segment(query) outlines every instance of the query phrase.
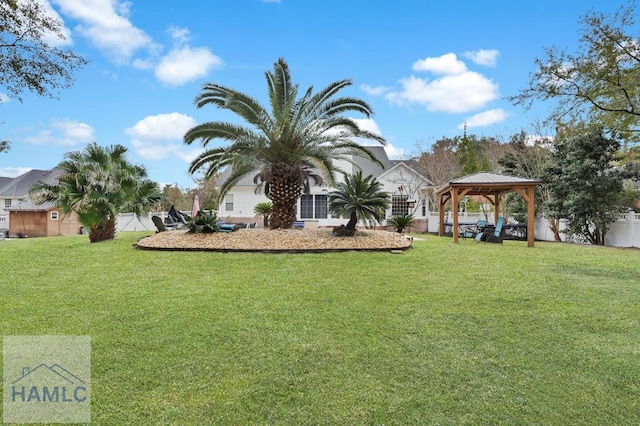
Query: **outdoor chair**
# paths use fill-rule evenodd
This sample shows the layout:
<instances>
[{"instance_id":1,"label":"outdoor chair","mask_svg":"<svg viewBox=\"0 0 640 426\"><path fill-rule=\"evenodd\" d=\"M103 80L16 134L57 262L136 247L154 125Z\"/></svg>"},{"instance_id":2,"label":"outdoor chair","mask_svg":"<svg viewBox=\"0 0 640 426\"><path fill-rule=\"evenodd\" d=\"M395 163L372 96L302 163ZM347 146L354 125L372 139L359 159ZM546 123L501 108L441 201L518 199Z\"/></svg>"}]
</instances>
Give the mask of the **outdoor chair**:
<instances>
[{"instance_id":1,"label":"outdoor chair","mask_svg":"<svg viewBox=\"0 0 640 426\"><path fill-rule=\"evenodd\" d=\"M152 219L153 222L157 229L156 233L168 231L164 223L160 217L156 215L153 215L151 219Z\"/></svg>"},{"instance_id":2,"label":"outdoor chair","mask_svg":"<svg viewBox=\"0 0 640 426\"><path fill-rule=\"evenodd\" d=\"M494 228L487 228L483 233L484 237L481 240L492 243L498 243L503 244L503 224L504 220L502 216L500 216Z\"/></svg>"},{"instance_id":3,"label":"outdoor chair","mask_svg":"<svg viewBox=\"0 0 640 426\"><path fill-rule=\"evenodd\" d=\"M486 227L486 220L480 218L475 225L471 226L465 227L462 233L460 234L462 238L466 239L469 238L476 238L478 234L482 234Z\"/></svg>"},{"instance_id":4,"label":"outdoor chair","mask_svg":"<svg viewBox=\"0 0 640 426\"><path fill-rule=\"evenodd\" d=\"M175 208L175 205L172 205L169 210L168 213L168 217L171 218L174 223L183 224L187 224L187 219L185 214Z\"/></svg>"},{"instance_id":5,"label":"outdoor chair","mask_svg":"<svg viewBox=\"0 0 640 426\"><path fill-rule=\"evenodd\" d=\"M176 222L174 218L171 217L173 216L166 216L164 220L164 224L167 229L177 229L181 228L184 224L183 222Z\"/></svg>"}]
</instances>

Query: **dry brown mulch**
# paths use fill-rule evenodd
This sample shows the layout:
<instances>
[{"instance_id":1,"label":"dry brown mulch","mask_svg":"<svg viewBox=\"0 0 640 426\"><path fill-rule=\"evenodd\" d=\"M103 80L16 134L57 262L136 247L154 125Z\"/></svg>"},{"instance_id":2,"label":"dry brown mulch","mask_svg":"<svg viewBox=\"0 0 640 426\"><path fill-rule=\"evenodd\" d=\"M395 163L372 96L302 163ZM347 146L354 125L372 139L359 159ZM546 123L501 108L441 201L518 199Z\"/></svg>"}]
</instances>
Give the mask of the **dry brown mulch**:
<instances>
[{"instance_id":1,"label":"dry brown mulch","mask_svg":"<svg viewBox=\"0 0 640 426\"><path fill-rule=\"evenodd\" d=\"M194 234L179 230L162 232L140 239L137 243L136 248L154 250L190 250L213 251L304 252L363 250L403 250L411 247L412 239L396 232L367 230L357 231L355 237L341 237L333 236L330 229L299 230L291 229L287 230L241 229L230 233Z\"/></svg>"}]
</instances>

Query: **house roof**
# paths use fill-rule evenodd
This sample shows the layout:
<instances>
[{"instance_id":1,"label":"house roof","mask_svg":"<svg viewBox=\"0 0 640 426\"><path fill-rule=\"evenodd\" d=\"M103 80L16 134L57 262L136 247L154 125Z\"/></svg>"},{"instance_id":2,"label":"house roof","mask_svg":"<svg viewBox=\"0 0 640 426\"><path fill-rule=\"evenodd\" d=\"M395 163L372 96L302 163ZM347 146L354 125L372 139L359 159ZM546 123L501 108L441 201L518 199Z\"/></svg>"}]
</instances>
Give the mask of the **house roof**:
<instances>
[{"instance_id":1,"label":"house roof","mask_svg":"<svg viewBox=\"0 0 640 426\"><path fill-rule=\"evenodd\" d=\"M2 188L12 180L14 178L6 177L0 177L0 189Z\"/></svg>"},{"instance_id":2,"label":"house roof","mask_svg":"<svg viewBox=\"0 0 640 426\"><path fill-rule=\"evenodd\" d=\"M0 181L0 197L9 198L28 197L30 188L38 181L42 181L48 184L52 184L56 182L62 171L56 167L50 170L41 170L33 169L15 178L8 178L9 180L5 182Z\"/></svg>"},{"instance_id":3,"label":"house roof","mask_svg":"<svg viewBox=\"0 0 640 426\"><path fill-rule=\"evenodd\" d=\"M377 177L380 179L384 176L388 174L401 167L409 170L415 176L422 180L422 184L421 187L432 186L433 184L428 178L420 169L417 165L418 163L414 160L392 160L394 164L393 167L387 169Z\"/></svg>"},{"instance_id":4,"label":"house roof","mask_svg":"<svg viewBox=\"0 0 640 426\"><path fill-rule=\"evenodd\" d=\"M368 159L360 156L352 155L352 160L355 164L352 171L361 169L364 176L372 175L377 178L378 177L398 164L403 163L407 165L417 174L424 178L428 181L428 178L416 168L417 162L413 160L390 160L383 146L366 146L366 149L377 159L382 163L383 167ZM239 186L255 186L254 180L254 174L243 176L236 185ZM228 166L219 176L217 180L218 183L224 182L229 176L232 170Z\"/></svg>"}]
</instances>

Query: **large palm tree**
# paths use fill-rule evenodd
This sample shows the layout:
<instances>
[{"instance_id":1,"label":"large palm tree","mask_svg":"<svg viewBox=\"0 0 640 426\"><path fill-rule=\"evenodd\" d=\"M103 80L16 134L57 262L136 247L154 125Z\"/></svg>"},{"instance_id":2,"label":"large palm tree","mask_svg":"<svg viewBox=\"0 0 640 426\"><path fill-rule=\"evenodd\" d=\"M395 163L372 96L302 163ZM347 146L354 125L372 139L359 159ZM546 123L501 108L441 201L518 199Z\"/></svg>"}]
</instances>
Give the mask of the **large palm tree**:
<instances>
[{"instance_id":1,"label":"large palm tree","mask_svg":"<svg viewBox=\"0 0 640 426\"><path fill-rule=\"evenodd\" d=\"M363 177L362 171L358 171L355 175L350 175L344 174L344 182L337 184L336 189L328 194L329 210L333 213L342 216L349 216L349 220L345 228L348 231L346 235L353 235L355 230L358 219L379 221L384 218L385 212L389 205L389 193L383 191L381 183L371 176Z\"/></svg>"},{"instance_id":2,"label":"large palm tree","mask_svg":"<svg viewBox=\"0 0 640 426\"><path fill-rule=\"evenodd\" d=\"M162 194L157 184L148 179L145 168L131 163L125 157L127 149L120 145L114 145L106 148L91 142L83 151L76 151L65 154L66 159L56 167L62 171L56 184L35 183L30 192L36 202L53 202L60 207L64 214L76 212L79 222L88 228L90 241L95 242L113 239L115 235L116 215L122 212L132 212L139 216L148 213L152 207L162 199Z\"/></svg>"},{"instance_id":3,"label":"large palm tree","mask_svg":"<svg viewBox=\"0 0 640 426\"><path fill-rule=\"evenodd\" d=\"M350 80L335 81L314 95L312 86L302 96L298 98L298 85L292 83L288 64L281 58L274 65L274 70L266 73L270 111L253 98L235 90L216 84L205 84L202 91L194 100L198 108L211 104L219 108L230 110L247 123L243 125L220 121L208 122L195 126L184 135L184 143L189 144L200 139L205 149L211 141L219 139L230 143L226 146L206 150L192 162L189 171L193 173L203 168L208 177L228 166L232 168L229 177L221 184L220 193L221 197L244 176L254 173L256 183L263 186L265 194L273 203L270 219L270 228L290 228L296 218L296 208L298 200L311 182L333 184L337 170L333 161L341 158L351 162L350 156L359 155L379 164L378 160L365 148L357 143L354 138L372 139L384 145L384 138L360 128L356 121L342 115L348 112L355 112L370 117L373 113L371 107L360 99L349 97L335 97L339 92L352 84Z\"/></svg>"}]
</instances>

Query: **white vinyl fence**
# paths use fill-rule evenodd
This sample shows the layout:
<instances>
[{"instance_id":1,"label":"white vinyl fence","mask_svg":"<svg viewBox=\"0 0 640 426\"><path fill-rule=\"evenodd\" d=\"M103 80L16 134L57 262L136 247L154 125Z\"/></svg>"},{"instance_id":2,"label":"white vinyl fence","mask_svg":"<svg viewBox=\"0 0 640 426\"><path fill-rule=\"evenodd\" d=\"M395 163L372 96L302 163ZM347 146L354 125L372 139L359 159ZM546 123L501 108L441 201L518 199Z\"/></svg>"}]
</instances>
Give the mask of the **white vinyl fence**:
<instances>
[{"instance_id":1,"label":"white vinyl fence","mask_svg":"<svg viewBox=\"0 0 640 426\"><path fill-rule=\"evenodd\" d=\"M116 232L135 231L155 231L156 228L151 219L152 215L157 215L163 219L168 216L168 212L154 212L140 218L138 218L132 213L122 213L117 216L116 223Z\"/></svg>"},{"instance_id":2,"label":"white vinyl fence","mask_svg":"<svg viewBox=\"0 0 640 426\"><path fill-rule=\"evenodd\" d=\"M605 245L609 246L624 247L633 247L640 248L640 213L632 212L619 215L618 221L611 224L605 238ZM535 222L535 239L541 241L554 241L553 233L550 228L547 219L543 217L538 217ZM484 215L477 213L460 213L459 218L460 223L475 224L479 218L484 219ZM439 217L438 212L432 212L429 217L429 232L437 233L439 228ZM445 223L452 222L451 212L445 215ZM560 230L565 229L566 220L561 220L560 225ZM566 235L563 233L560 234L562 241L566 240ZM492 218L492 212L489 216L490 222Z\"/></svg>"}]
</instances>

